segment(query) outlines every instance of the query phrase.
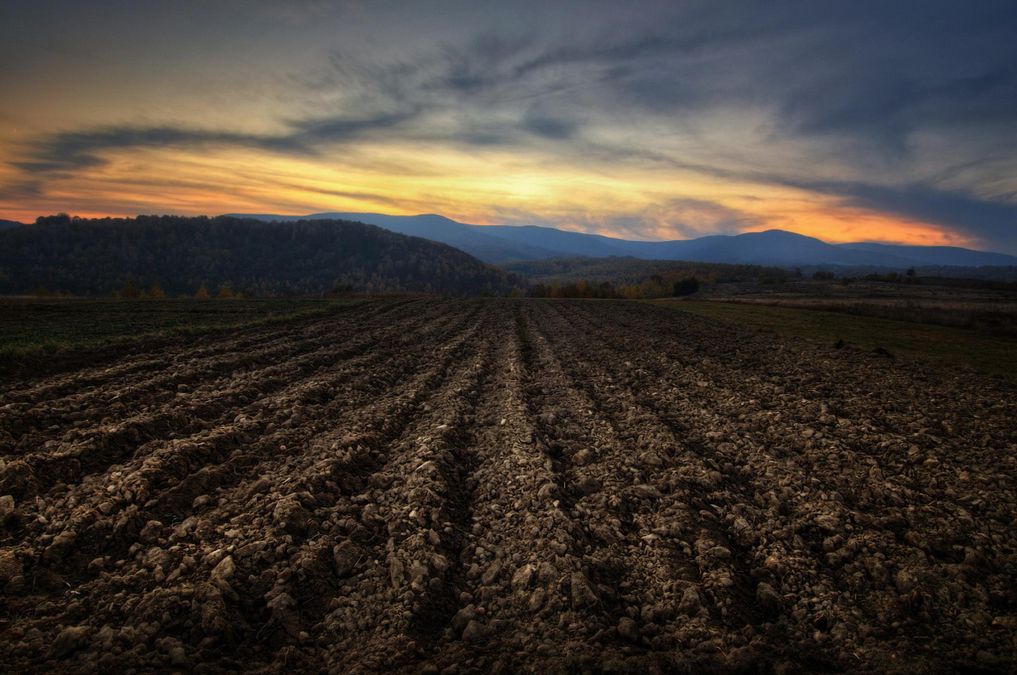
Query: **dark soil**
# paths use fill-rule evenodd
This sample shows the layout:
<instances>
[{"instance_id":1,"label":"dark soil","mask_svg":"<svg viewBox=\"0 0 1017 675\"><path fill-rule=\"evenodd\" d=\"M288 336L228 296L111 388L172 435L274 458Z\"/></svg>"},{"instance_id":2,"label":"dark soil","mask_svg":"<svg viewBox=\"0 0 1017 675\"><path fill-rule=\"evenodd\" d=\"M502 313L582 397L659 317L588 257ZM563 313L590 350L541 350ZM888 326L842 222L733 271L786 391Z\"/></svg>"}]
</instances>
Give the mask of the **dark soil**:
<instances>
[{"instance_id":1,"label":"dark soil","mask_svg":"<svg viewBox=\"0 0 1017 675\"><path fill-rule=\"evenodd\" d=\"M0 671L44 671L597 672L1008 672L1017 653L1017 386L852 349L821 348L644 304L607 301L453 300L370 300L345 313L199 338L165 339L105 363L6 384L0 404Z\"/></svg>"}]
</instances>

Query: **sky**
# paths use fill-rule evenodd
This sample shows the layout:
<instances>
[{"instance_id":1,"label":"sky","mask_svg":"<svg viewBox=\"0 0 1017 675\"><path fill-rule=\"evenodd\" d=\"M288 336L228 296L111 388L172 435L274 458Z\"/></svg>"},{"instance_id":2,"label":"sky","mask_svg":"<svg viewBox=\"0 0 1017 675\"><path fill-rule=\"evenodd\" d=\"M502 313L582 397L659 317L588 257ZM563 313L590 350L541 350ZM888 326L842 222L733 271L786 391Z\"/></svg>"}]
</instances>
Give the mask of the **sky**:
<instances>
[{"instance_id":1,"label":"sky","mask_svg":"<svg viewBox=\"0 0 1017 675\"><path fill-rule=\"evenodd\" d=\"M510 2L263 0L2 0L0 18L0 218L33 221L37 215L64 212L79 215L360 212L403 214L436 213L474 224L536 224L634 239L674 239L780 228L835 241L874 241L963 246L1017 254L1017 4L1013 0L707 1L514 0Z\"/></svg>"}]
</instances>

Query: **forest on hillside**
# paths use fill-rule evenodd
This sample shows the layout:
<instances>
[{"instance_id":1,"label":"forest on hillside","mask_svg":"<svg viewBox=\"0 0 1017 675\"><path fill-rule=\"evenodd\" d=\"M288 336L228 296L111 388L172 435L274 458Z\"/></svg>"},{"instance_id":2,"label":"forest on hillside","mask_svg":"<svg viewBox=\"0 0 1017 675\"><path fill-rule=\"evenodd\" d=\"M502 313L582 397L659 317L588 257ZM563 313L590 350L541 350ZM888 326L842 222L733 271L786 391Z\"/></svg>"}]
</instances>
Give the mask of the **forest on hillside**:
<instances>
[{"instance_id":1,"label":"forest on hillside","mask_svg":"<svg viewBox=\"0 0 1017 675\"><path fill-rule=\"evenodd\" d=\"M36 224L0 231L0 293L61 293L90 296L153 291L173 296L223 292L258 297L326 294L344 291L433 293L451 295L505 295L518 286L515 278L452 247L423 239L396 234L371 225L335 220L324 220L271 223L227 217L141 216L123 219L82 219L61 215L38 218Z\"/></svg>"}]
</instances>

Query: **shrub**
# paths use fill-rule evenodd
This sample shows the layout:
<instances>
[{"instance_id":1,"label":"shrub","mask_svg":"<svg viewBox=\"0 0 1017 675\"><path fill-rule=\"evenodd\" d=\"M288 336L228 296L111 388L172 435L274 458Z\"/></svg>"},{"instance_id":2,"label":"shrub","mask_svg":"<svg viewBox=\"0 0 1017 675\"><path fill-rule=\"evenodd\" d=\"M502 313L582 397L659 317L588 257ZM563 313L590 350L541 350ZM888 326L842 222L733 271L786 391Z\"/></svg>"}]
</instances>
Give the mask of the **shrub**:
<instances>
[{"instance_id":1,"label":"shrub","mask_svg":"<svg viewBox=\"0 0 1017 675\"><path fill-rule=\"evenodd\" d=\"M700 281L694 276L678 280L674 283L672 296L679 297L691 295L697 292L700 287Z\"/></svg>"},{"instance_id":2,"label":"shrub","mask_svg":"<svg viewBox=\"0 0 1017 675\"><path fill-rule=\"evenodd\" d=\"M119 297L123 299L139 299L142 293L134 283L135 282L128 280L119 291Z\"/></svg>"}]
</instances>

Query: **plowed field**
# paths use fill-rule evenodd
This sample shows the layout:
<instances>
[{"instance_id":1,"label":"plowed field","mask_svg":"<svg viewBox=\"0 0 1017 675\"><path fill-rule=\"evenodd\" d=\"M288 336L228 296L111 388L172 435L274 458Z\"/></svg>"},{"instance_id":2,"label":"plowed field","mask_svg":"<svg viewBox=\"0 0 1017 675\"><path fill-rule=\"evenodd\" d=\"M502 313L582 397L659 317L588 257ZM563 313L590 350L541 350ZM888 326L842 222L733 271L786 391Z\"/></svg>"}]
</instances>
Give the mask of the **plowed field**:
<instances>
[{"instance_id":1,"label":"plowed field","mask_svg":"<svg viewBox=\"0 0 1017 675\"><path fill-rule=\"evenodd\" d=\"M1017 648L1017 388L1003 381L853 350L816 347L645 304L607 301L437 300L373 300L319 317L136 348L97 365L0 385L0 670L26 671L521 671L1008 671Z\"/></svg>"}]
</instances>

